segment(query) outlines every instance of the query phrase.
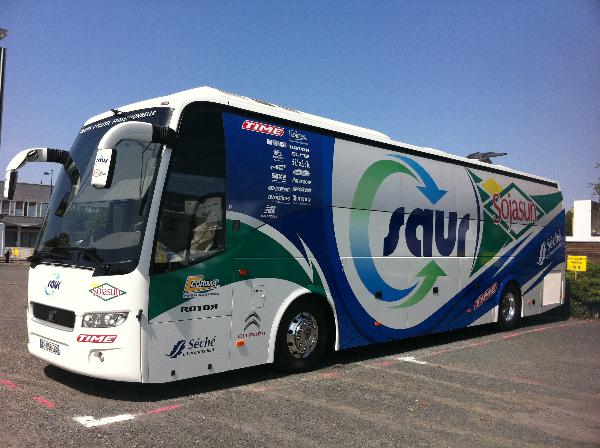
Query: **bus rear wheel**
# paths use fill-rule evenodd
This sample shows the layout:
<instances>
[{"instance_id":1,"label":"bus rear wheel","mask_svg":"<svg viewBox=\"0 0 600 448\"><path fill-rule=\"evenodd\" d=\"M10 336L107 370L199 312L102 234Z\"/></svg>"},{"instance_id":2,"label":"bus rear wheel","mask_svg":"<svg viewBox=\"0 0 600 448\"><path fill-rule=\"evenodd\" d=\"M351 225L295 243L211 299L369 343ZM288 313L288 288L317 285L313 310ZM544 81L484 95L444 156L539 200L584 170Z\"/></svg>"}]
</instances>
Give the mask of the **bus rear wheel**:
<instances>
[{"instance_id":1,"label":"bus rear wheel","mask_svg":"<svg viewBox=\"0 0 600 448\"><path fill-rule=\"evenodd\" d=\"M499 314L498 321L499 327L503 330L509 330L515 328L520 324L521 314L521 299L519 291L516 287L511 285L506 287L503 291L499 306Z\"/></svg>"},{"instance_id":2,"label":"bus rear wheel","mask_svg":"<svg viewBox=\"0 0 600 448\"><path fill-rule=\"evenodd\" d=\"M295 301L285 312L279 325L276 342L275 364L278 369L287 372L302 372L310 370L317 366L326 352L329 333L326 314L320 304L308 298Z\"/></svg>"}]
</instances>

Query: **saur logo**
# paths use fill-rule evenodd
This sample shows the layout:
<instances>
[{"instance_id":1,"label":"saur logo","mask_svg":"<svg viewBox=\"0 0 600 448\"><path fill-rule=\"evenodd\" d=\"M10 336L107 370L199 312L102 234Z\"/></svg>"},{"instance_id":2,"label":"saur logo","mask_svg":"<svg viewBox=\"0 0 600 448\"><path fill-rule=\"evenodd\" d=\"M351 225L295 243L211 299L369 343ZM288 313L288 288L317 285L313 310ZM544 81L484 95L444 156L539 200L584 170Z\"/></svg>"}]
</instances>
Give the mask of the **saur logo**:
<instances>
[{"instance_id":1,"label":"saur logo","mask_svg":"<svg viewBox=\"0 0 600 448\"><path fill-rule=\"evenodd\" d=\"M350 219L350 246L356 270L364 286L373 294L381 300L393 303L395 308L406 308L419 303L433 287L438 277L447 275L434 259L426 264L418 274L423 280L402 289L395 288L386 283L377 270L372 257L369 242L369 210L377 192L384 181L391 175L402 175L411 177L420 184L416 188L433 207L448 191L439 188L434 180L420 164L410 158L394 154L389 156L398 160L380 160L369 166L360 179L354 195ZM456 252L458 256L464 256L466 234L469 228L470 216L467 214L459 218L457 212L448 212L448 220L444 219L444 211L425 208L419 208L409 211L399 206L391 216L387 235L383 244L383 256L389 256L396 250L402 231L409 251L416 257L431 257L433 253L433 244L442 256L448 256Z\"/></svg>"}]
</instances>

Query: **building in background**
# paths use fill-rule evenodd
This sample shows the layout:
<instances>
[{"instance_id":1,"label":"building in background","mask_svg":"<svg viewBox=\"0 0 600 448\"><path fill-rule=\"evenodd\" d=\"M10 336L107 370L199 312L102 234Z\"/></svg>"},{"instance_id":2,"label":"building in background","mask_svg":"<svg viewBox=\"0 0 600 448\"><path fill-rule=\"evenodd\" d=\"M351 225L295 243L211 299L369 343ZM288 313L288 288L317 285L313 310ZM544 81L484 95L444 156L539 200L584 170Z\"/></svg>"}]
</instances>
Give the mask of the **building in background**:
<instances>
[{"instance_id":1,"label":"building in background","mask_svg":"<svg viewBox=\"0 0 600 448\"><path fill-rule=\"evenodd\" d=\"M45 215L47 211L50 194L50 185L18 183L15 192L14 200L7 200L2 197L0 204L0 222L4 224L3 235L0 235L0 242L4 241L4 247L0 247L2 256L7 249L17 249L19 259L27 258L32 253ZM4 182L0 180L0 191L4 190ZM0 226L0 233L3 227Z\"/></svg>"},{"instance_id":2,"label":"building in background","mask_svg":"<svg viewBox=\"0 0 600 448\"><path fill-rule=\"evenodd\" d=\"M566 246L568 255L583 255L587 256L589 261L600 263L600 203L589 200L579 200L574 201L573 218L573 236L566 236Z\"/></svg>"}]
</instances>

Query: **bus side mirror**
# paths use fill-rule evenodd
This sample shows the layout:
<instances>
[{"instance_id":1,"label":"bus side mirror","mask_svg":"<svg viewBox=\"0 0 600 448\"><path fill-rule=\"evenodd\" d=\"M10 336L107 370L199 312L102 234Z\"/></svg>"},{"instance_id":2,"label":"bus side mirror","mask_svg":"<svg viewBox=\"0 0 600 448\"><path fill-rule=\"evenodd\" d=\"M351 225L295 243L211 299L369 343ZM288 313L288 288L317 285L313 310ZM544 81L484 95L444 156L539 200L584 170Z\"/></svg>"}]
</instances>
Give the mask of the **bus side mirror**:
<instances>
[{"instance_id":1,"label":"bus side mirror","mask_svg":"<svg viewBox=\"0 0 600 448\"><path fill-rule=\"evenodd\" d=\"M4 197L7 199L12 200L14 196L14 192L17 184L18 172L15 170L7 170L6 175L4 186Z\"/></svg>"},{"instance_id":2,"label":"bus side mirror","mask_svg":"<svg viewBox=\"0 0 600 448\"><path fill-rule=\"evenodd\" d=\"M116 155L116 150L111 148L99 148L97 151L92 172L92 178L91 182L93 187L99 189L110 188L115 169Z\"/></svg>"},{"instance_id":3,"label":"bus side mirror","mask_svg":"<svg viewBox=\"0 0 600 448\"><path fill-rule=\"evenodd\" d=\"M79 169L71 157L69 152L64 150L53 148L39 147L41 148L32 148L23 150L16 154L10 161L6 169L6 173L4 193L5 198L9 199L13 199L15 189L18 175L18 170L28 163L37 162L43 162L58 163L63 166L71 182L72 187L77 186L80 174Z\"/></svg>"},{"instance_id":4,"label":"bus side mirror","mask_svg":"<svg viewBox=\"0 0 600 448\"><path fill-rule=\"evenodd\" d=\"M131 140L144 143L158 143L163 144L172 149L174 148L177 141L177 133L168 127L154 125L144 122L130 121L128 122L120 123L109 129L99 142L92 174L92 178L91 182L94 187L100 189L110 187L116 164L116 151L114 148L121 140Z\"/></svg>"}]
</instances>

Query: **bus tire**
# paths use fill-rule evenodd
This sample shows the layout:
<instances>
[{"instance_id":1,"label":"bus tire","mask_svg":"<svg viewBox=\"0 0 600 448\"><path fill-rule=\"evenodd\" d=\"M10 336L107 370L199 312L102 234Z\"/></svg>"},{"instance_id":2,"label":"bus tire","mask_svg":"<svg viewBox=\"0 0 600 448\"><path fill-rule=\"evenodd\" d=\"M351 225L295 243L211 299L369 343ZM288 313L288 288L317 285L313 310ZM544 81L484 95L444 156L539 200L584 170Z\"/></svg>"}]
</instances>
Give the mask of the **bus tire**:
<instances>
[{"instance_id":1,"label":"bus tire","mask_svg":"<svg viewBox=\"0 0 600 448\"><path fill-rule=\"evenodd\" d=\"M294 301L285 312L278 327L274 362L277 369L285 372L296 373L310 370L317 366L327 350L329 335L329 326L327 320L327 315L322 306L314 297L307 297Z\"/></svg>"},{"instance_id":2,"label":"bus tire","mask_svg":"<svg viewBox=\"0 0 600 448\"><path fill-rule=\"evenodd\" d=\"M517 327L520 323L521 317L521 295L518 287L514 285L509 285L503 290L499 305L498 324L501 330L510 330Z\"/></svg>"}]
</instances>

